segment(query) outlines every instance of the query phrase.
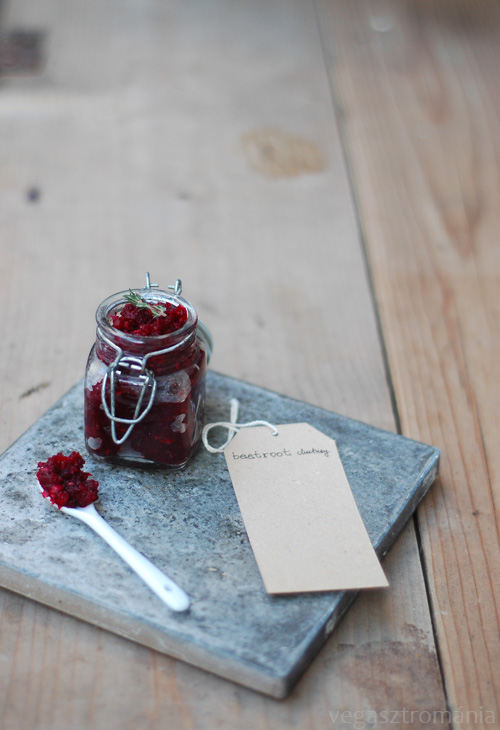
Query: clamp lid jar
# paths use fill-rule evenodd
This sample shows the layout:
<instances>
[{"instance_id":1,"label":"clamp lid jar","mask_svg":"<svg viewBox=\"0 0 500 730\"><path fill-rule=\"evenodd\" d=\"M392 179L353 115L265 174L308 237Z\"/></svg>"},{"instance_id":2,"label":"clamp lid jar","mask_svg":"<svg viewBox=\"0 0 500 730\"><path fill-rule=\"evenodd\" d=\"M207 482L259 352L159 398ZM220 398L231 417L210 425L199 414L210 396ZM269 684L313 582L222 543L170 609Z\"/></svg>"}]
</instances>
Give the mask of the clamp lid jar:
<instances>
[{"instance_id":1,"label":"clamp lid jar","mask_svg":"<svg viewBox=\"0 0 500 730\"><path fill-rule=\"evenodd\" d=\"M168 291L153 289L147 273L145 288L114 294L102 302L96 311L97 329L96 341L89 355L85 378L85 436L87 449L93 456L117 464L177 469L184 467L198 445L203 425L206 369L212 348L211 335L198 318L195 308L180 295L182 286L179 279Z\"/></svg>"}]
</instances>

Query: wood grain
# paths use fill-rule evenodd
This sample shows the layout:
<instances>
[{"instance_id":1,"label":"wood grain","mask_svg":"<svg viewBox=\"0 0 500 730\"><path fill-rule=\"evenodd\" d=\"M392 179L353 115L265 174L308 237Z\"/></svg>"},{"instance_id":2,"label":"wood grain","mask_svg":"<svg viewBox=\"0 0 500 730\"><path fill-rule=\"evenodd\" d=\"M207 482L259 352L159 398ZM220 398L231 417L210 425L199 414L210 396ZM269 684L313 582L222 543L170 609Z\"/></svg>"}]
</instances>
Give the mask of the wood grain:
<instances>
[{"instance_id":1,"label":"wood grain","mask_svg":"<svg viewBox=\"0 0 500 730\"><path fill-rule=\"evenodd\" d=\"M452 708L479 712L482 707L500 718L500 550L498 530L500 495L498 437L500 275L498 235L500 224L498 163L500 158L500 98L498 92L500 4L492 0L479 4L448 0L438 3L414 1L356 2L318 0L317 7L335 100L342 112L342 128L362 222L403 433L442 448L441 481L418 512L446 689Z\"/></svg>"},{"instance_id":2,"label":"wood grain","mask_svg":"<svg viewBox=\"0 0 500 730\"><path fill-rule=\"evenodd\" d=\"M5 448L81 376L94 334L94 308L111 292L142 284L145 270L164 286L181 276L185 291L213 332L216 344L212 368L388 429L395 428L374 307L312 3L299 1L188 3L160 2L134 3L67 0L11 1L3 21L9 27L33 27L46 32L45 67L39 76L3 80L0 90L0 149L3 171L0 189L1 403L1 448ZM265 698L7 592L0 591L0 726L2 730L127 729L194 728L337 728L329 712L445 708L417 544L411 523L386 561L391 590L362 595L289 699L281 703Z\"/></svg>"}]
</instances>

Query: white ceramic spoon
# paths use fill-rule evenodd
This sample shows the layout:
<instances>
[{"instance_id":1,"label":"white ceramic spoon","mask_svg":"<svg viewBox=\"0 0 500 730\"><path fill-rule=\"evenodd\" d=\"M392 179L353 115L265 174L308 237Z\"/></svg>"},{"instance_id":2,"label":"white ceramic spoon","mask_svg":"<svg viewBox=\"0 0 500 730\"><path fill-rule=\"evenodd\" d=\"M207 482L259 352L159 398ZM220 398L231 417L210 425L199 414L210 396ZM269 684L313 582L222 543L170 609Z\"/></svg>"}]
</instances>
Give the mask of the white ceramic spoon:
<instances>
[{"instance_id":1,"label":"white ceramic spoon","mask_svg":"<svg viewBox=\"0 0 500 730\"><path fill-rule=\"evenodd\" d=\"M116 532L99 514L92 503L88 506L75 508L61 507L60 511L82 521L104 539L168 607L178 612L188 610L190 603L189 597L176 583L163 573ZM51 502L52 506L58 507Z\"/></svg>"}]
</instances>

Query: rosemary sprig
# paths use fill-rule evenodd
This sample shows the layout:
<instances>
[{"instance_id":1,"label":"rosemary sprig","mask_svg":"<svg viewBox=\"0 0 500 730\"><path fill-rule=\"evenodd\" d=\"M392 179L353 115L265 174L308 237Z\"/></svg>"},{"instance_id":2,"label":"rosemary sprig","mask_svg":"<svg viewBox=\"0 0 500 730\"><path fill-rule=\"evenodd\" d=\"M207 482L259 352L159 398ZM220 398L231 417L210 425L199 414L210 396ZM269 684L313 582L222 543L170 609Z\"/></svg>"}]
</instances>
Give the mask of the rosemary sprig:
<instances>
[{"instance_id":1,"label":"rosemary sprig","mask_svg":"<svg viewBox=\"0 0 500 730\"><path fill-rule=\"evenodd\" d=\"M154 318L161 316L166 316L163 308L159 305L155 305L144 301L138 293L131 290L129 290L129 293L124 295L124 299L130 303L134 305L139 309L148 309L152 313Z\"/></svg>"}]
</instances>

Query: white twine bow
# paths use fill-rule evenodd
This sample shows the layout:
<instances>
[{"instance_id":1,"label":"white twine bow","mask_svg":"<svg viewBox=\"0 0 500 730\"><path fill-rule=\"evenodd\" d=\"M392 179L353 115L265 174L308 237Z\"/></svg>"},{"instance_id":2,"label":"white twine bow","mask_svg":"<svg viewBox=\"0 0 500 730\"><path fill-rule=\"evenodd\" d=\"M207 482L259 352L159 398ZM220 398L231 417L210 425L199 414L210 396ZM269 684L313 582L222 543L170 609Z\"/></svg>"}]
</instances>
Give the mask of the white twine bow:
<instances>
[{"instance_id":1,"label":"white twine bow","mask_svg":"<svg viewBox=\"0 0 500 730\"><path fill-rule=\"evenodd\" d=\"M230 398L230 421L225 421L217 422L205 425L202 432L202 440L205 447L210 453L218 453L223 452L239 430L243 428L258 426L265 426L271 429L274 436L278 435L278 431L275 426L264 420L257 420L246 423L237 423L239 408L239 401L235 398ZM212 447L208 442L208 435L209 431L216 427L228 428L228 436L224 444L218 447Z\"/></svg>"}]
</instances>

